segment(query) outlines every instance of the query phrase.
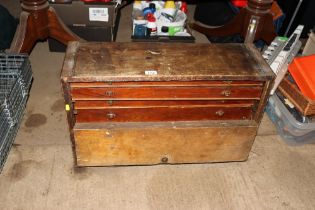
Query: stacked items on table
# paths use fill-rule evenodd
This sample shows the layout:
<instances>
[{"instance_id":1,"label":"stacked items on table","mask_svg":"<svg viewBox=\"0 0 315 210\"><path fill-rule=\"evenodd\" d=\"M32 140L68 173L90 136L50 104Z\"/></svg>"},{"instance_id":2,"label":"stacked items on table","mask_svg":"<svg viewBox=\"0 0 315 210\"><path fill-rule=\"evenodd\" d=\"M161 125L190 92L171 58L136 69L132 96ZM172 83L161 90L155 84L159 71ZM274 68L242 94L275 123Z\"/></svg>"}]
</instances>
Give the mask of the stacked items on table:
<instances>
[{"instance_id":1,"label":"stacked items on table","mask_svg":"<svg viewBox=\"0 0 315 210\"><path fill-rule=\"evenodd\" d=\"M315 122L314 118L315 112L315 75L314 71L315 61L315 55L298 57L294 58L297 52L300 48L300 44L296 45L299 35L302 31L300 29L299 34L295 33L288 39L283 38L267 49L268 52L265 51L263 55L267 61L267 62L274 57L271 51L277 51L277 45L283 45L275 60L279 62L272 62L271 67L273 70L276 66L278 70L274 72L277 73L275 94L271 96L266 110L270 118L275 124L280 135L290 143L307 143L315 141ZM279 58L286 58L285 65L281 67ZM287 57L283 56L289 51L291 54ZM286 76L285 74L288 69L289 72Z\"/></svg>"},{"instance_id":2,"label":"stacked items on table","mask_svg":"<svg viewBox=\"0 0 315 210\"><path fill-rule=\"evenodd\" d=\"M135 1L133 5L133 11L132 15L133 21L133 38L155 37L159 36L170 37L191 37L191 33L187 32L186 26L187 14L187 3L183 1L170 1Z\"/></svg>"},{"instance_id":3,"label":"stacked items on table","mask_svg":"<svg viewBox=\"0 0 315 210\"><path fill-rule=\"evenodd\" d=\"M25 55L0 54L0 173L5 162L18 130L24 111L32 79L32 73L30 64L27 56Z\"/></svg>"}]
</instances>

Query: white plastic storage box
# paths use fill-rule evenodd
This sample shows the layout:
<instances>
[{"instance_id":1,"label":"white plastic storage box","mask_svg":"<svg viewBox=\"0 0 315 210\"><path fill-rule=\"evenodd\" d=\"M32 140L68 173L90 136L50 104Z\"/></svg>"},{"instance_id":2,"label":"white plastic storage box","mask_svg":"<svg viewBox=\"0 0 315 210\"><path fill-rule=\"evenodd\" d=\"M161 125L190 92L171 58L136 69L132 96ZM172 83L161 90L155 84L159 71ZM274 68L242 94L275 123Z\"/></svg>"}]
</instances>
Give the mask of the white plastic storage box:
<instances>
[{"instance_id":1,"label":"white plastic storage box","mask_svg":"<svg viewBox=\"0 0 315 210\"><path fill-rule=\"evenodd\" d=\"M276 94L270 97L266 109L266 111L269 117L275 125L280 136L290 144L299 144L310 143L315 142L315 122L303 123L298 121L290 112Z\"/></svg>"}]
</instances>

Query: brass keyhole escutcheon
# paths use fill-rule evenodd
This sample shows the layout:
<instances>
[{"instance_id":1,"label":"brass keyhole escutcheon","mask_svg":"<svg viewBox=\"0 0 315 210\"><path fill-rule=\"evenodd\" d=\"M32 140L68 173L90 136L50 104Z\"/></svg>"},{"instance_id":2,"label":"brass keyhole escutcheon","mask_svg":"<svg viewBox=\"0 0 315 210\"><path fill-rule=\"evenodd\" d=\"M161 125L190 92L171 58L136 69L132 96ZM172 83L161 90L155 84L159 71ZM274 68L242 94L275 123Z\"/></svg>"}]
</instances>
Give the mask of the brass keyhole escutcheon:
<instances>
[{"instance_id":1,"label":"brass keyhole escutcheon","mask_svg":"<svg viewBox=\"0 0 315 210\"><path fill-rule=\"evenodd\" d=\"M114 113L107 113L107 118L110 119L114 119L116 116L116 114Z\"/></svg>"},{"instance_id":2,"label":"brass keyhole escutcheon","mask_svg":"<svg viewBox=\"0 0 315 210\"><path fill-rule=\"evenodd\" d=\"M219 115L221 118L224 114L224 111L222 110L220 110L215 113L218 117Z\"/></svg>"},{"instance_id":3,"label":"brass keyhole escutcheon","mask_svg":"<svg viewBox=\"0 0 315 210\"><path fill-rule=\"evenodd\" d=\"M113 104L113 100L110 100L107 102L109 106L112 106Z\"/></svg>"},{"instance_id":4,"label":"brass keyhole escutcheon","mask_svg":"<svg viewBox=\"0 0 315 210\"><path fill-rule=\"evenodd\" d=\"M161 160L162 163L167 163L168 162L168 158L167 157L163 157Z\"/></svg>"}]
</instances>

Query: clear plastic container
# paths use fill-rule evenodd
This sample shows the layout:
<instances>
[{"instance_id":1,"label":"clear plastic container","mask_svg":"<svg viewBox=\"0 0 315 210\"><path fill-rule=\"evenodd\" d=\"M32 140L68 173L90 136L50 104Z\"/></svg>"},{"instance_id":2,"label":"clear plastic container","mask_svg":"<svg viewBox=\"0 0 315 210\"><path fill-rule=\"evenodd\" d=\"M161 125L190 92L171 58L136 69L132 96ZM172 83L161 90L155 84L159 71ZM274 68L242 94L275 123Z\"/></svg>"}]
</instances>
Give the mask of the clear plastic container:
<instances>
[{"instance_id":1,"label":"clear plastic container","mask_svg":"<svg viewBox=\"0 0 315 210\"><path fill-rule=\"evenodd\" d=\"M303 55L308 56L306 55L311 55L315 54L315 26L313 30L310 34L307 42L303 50Z\"/></svg>"},{"instance_id":2,"label":"clear plastic container","mask_svg":"<svg viewBox=\"0 0 315 210\"><path fill-rule=\"evenodd\" d=\"M296 144L315 143L315 122L307 123L302 123L297 120L289 111L282 102L276 94L270 97L266 109L268 115L271 120L275 125L280 136L290 144Z\"/></svg>"}]
</instances>

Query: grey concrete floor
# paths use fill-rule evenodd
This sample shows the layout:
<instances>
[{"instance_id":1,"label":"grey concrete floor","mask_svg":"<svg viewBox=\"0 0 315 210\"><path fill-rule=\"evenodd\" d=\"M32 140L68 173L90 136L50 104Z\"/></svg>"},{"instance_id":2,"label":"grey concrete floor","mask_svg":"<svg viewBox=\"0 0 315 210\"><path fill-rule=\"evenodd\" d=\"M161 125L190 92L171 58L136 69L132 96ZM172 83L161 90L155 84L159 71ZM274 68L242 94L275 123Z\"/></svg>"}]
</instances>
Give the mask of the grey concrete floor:
<instances>
[{"instance_id":1,"label":"grey concrete floor","mask_svg":"<svg viewBox=\"0 0 315 210\"><path fill-rule=\"evenodd\" d=\"M75 168L62 97L60 82L60 75L64 54L49 52L47 43L43 42L36 45L30 57L34 73L34 80L24 118L14 145L0 178L0 209L31 210L54 209L151 209L270 209L315 209L315 155L314 151L315 145L289 146L277 135L274 127L266 115L261 125L248 161L237 163L170 165L151 166L79 168ZM117 41L129 41L130 33L130 8L126 7L123 12ZM201 35L194 32L198 42L204 42L208 41Z\"/></svg>"}]
</instances>

